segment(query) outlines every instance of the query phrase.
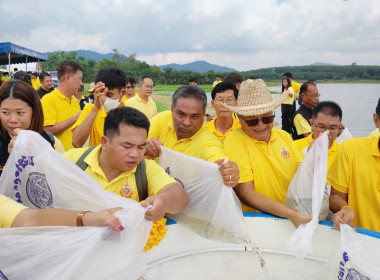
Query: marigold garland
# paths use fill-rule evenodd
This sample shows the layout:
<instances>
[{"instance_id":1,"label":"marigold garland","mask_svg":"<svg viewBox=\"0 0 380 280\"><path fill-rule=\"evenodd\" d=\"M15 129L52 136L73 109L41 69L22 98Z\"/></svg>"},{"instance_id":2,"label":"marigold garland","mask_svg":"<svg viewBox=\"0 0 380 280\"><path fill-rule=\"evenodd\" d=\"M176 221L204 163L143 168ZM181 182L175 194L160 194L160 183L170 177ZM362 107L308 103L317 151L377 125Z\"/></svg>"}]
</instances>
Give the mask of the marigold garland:
<instances>
[{"instance_id":1,"label":"marigold garland","mask_svg":"<svg viewBox=\"0 0 380 280\"><path fill-rule=\"evenodd\" d=\"M163 219L153 222L150 234L147 241L145 246L144 251L146 251L150 250L153 246L157 246L160 242L166 235L167 229L168 229L166 223L167 219L165 218L161 218Z\"/></svg>"}]
</instances>

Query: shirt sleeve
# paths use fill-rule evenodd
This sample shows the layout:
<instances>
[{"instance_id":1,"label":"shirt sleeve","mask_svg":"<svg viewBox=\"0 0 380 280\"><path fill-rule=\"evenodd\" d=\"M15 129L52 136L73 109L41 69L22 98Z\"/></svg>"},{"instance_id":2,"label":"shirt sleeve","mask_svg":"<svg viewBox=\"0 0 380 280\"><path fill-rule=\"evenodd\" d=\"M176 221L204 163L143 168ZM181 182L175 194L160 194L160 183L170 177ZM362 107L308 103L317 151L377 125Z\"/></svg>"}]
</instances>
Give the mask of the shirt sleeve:
<instances>
[{"instance_id":1,"label":"shirt sleeve","mask_svg":"<svg viewBox=\"0 0 380 280\"><path fill-rule=\"evenodd\" d=\"M23 210L27 208L23 205L7 197L0 194L0 228L7 228L11 227L12 224L17 215Z\"/></svg>"},{"instance_id":2,"label":"shirt sleeve","mask_svg":"<svg viewBox=\"0 0 380 280\"><path fill-rule=\"evenodd\" d=\"M148 185L148 196L154 195L156 194L163 188L167 185L176 182L176 180L169 176L162 167L157 164L154 160L145 160L146 166L146 170Z\"/></svg>"},{"instance_id":3,"label":"shirt sleeve","mask_svg":"<svg viewBox=\"0 0 380 280\"><path fill-rule=\"evenodd\" d=\"M349 163L348 152L344 143L339 148L336 156L329 169L328 168L327 183L331 186L338 191L344 193L348 193L348 189L350 169Z\"/></svg>"},{"instance_id":4,"label":"shirt sleeve","mask_svg":"<svg viewBox=\"0 0 380 280\"><path fill-rule=\"evenodd\" d=\"M306 133L311 133L311 127L309 123L301 114L297 114L294 119L294 125L296 128L298 136Z\"/></svg>"}]
</instances>

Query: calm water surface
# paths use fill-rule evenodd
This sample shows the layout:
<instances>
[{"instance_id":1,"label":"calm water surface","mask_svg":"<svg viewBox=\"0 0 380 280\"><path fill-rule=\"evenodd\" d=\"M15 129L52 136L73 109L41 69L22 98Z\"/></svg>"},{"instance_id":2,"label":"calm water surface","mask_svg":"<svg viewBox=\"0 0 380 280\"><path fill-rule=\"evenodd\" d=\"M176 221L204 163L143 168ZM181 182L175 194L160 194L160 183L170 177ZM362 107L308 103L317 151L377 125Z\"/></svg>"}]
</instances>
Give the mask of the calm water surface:
<instances>
[{"instance_id":1,"label":"calm water surface","mask_svg":"<svg viewBox=\"0 0 380 280\"><path fill-rule=\"evenodd\" d=\"M377 105L378 100L380 96L380 84L318 84L319 93L321 94L320 99L322 101L335 101L341 106L343 113L342 122L351 132L354 137L367 137L375 128L373 121L373 114ZM276 122L281 123L281 110L279 107L276 111ZM275 91L281 91L280 87L269 88Z\"/></svg>"}]
</instances>

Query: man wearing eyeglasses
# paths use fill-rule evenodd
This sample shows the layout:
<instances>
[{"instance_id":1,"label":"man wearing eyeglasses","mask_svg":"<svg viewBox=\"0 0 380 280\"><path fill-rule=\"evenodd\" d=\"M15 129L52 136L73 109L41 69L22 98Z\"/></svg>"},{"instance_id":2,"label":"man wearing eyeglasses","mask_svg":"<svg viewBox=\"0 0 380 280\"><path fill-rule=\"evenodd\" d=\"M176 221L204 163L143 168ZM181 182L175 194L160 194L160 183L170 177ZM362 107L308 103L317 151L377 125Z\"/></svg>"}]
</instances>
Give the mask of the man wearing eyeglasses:
<instances>
[{"instance_id":1,"label":"man wearing eyeglasses","mask_svg":"<svg viewBox=\"0 0 380 280\"><path fill-rule=\"evenodd\" d=\"M310 135L312 131L310 121L312 118L313 108L318 104L319 98L319 94L317 86L311 82L306 82L302 84L300 90L300 94L302 98L302 104L298 110L295 113L293 120L293 132L292 136L294 140L304 138Z\"/></svg>"},{"instance_id":2,"label":"man wearing eyeglasses","mask_svg":"<svg viewBox=\"0 0 380 280\"><path fill-rule=\"evenodd\" d=\"M223 105L237 114L240 121L241 127L231 132L226 138L224 144L224 151L230 160L236 162L239 168L240 180L234 190L242 203L243 211L250 212L260 211L283 217L289 218L296 227L300 224L310 220L297 211L285 205L287 189L302 159L290 135L283 130L273 129L274 123L274 111L283 101L288 93L287 91L273 99L264 81L260 79L248 79L241 84L237 106Z\"/></svg>"},{"instance_id":3,"label":"man wearing eyeglasses","mask_svg":"<svg viewBox=\"0 0 380 280\"><path fill-rule=\"evenodd\" d=\"M339 148L340 144L335 140L342 128L342 111L340 107L337 103L330 101L323 101L314 107L311 123L312 129L312 134L305 138L301 139L295 141L296 146L302 157L304 157L307 153L308 148L314 139L315 139L322 133L327 130L329 130L329 135L328 166L329 169L334 159Z\"/></svg>"},{"instance_id":4,"label":"man wearing eyeglasses","mask_svg":"<svg viewBox=\"0 0 380 280\"><path fill-rule=\"evenodd\" d=\"M154 86L153 79L149 76L145 75L140 77L138 86L139 88L139 93L135 96L127 100L125 103L126 106L134 108L140 111L145 114L148 118L149 119L153 118L157 113L157 108L155 103L151 96L153 92Z\"/></svg>"},{"instance_id":5,"label":"man wearing eyeglasses","mask_svg":"<svg viewBox=\"0 0 380 280\"><path fill-rule=\"evenodd\" d=\"M215 86L211 93L212 100L211 104L215 111L217 116L212 120L206 123L208 129L212 132L219 138L222 143L224 143L225 138L229 133L235 129L240 127L240 123L238 119L234 117L231 111L221 105L223 103L231 106L235 106L237 101L238 95L238 90L234 84L226 82L221 82Z\"/></svg>"},{"instance_id":6,"label":"man wearing eyeglasses","mask_svg":"<svg viewBox=\"0 0 380 280\"><path fill-rule=\"evenodd\" d=\"M207 103L207 97L204 91L200 87L194 86L182 86L173 95L171 112L170 110L162 112L155 116L150 122L151 125L149 130L147 146L145 156L152 159L159 157L161 153L161 146L198 158L211 162L215 162L220 165L219 169L225 185L233 187L238 183L239 175L239 171L236 163L230 162L222 163L226 156L221 142L213 133L209 131L204 122Z\"/></svg>"}]
</instances>

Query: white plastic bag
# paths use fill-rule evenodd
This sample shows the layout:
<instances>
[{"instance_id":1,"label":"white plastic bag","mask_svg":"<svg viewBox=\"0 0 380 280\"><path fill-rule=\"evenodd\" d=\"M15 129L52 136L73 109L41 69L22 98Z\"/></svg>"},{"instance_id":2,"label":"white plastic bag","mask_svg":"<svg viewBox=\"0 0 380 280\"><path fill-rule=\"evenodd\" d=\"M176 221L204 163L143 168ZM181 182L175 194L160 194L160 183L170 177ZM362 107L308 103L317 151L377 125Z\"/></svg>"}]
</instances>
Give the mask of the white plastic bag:
<instances>
[{"instance_id":1,"label":"white plastic bag","mask_svg":"<svg viewBox=\"0 0 380 280\"><path fill-rule=\"evenodd\" d=\"M143 249L148 238L152 223L144 219L145 209L137 202L106 191L93 179L73 163L58 153L37 133L30 131L21 131L18 136L14 147L0 179L0 192L5 195L18 201L29 207L36 208L56 207L77 210L87 210L96 211L119 206L125 208L115 214L120 220L125 230L117 233L108 227L99 228L93 227L43 227L0 229L0 272L9 279L137 279L145 269L145 264L143 258Z\"/></svg>"},{"instance_id":2,"label":"white plastic bag","mask_svg":"<svg viewBox=\"0 0 380 280\"><path fill-rule=\"evenodd\" d=\"M343 248L343 253L341 261L339 262L338 279L343 279L380 280L380 262L378 256L378 251L373 250L370 242L366 242L366 238L370 241L370 237L362 236L358 233L350 226L346 224L341 224L340 226L342 246Z\"/></svg>"},{"instance_id":3,"label":"white plastic bag","mask_svg":"<svg viewBox=\"0 0 380 280\"><path fill-rule=\"evenodd\" d=\"M231 187L225 186L217 164L209 162L177 152L171 150L162 146L162 153L159 162L169 175L173 177L183 185L190 198L189 204L181 213L169 216L181 224L186 226L201 236L211 239L235 243L240 243L244 241L249 241L247 230L247 226L242 213L240 202Z\"/></svg>"},{"instance_id":4,"label":"white plastic bag","mask_svg":"<svg viewBox=\"0 0 380 280\"><path fill-rule=\"evenodd\" d=\"M294 209L298 210L306 216L313 218L309 223L300 225L288 240L287 244L290 251L299 257L303 257L313 252L311 241L314 232L318 224L320 211L324 200L328 208L328 196L325 195L326 187L328 152L328 131L326 131L314 142L293 178L288 188L286 204Z\"/></svg>"},{"instance_id":5,"label":"white plastic bag","mask_svg":"<svg viewBox=\"0 0 380 280\"><path fill-rule=\"evenodd\" d=\"M344 141L353 137L351 133L348 128L345 127L344 129L339 136L339 137L336 138L336 141L341 144Z\"/></svg>"}]
</instances>

